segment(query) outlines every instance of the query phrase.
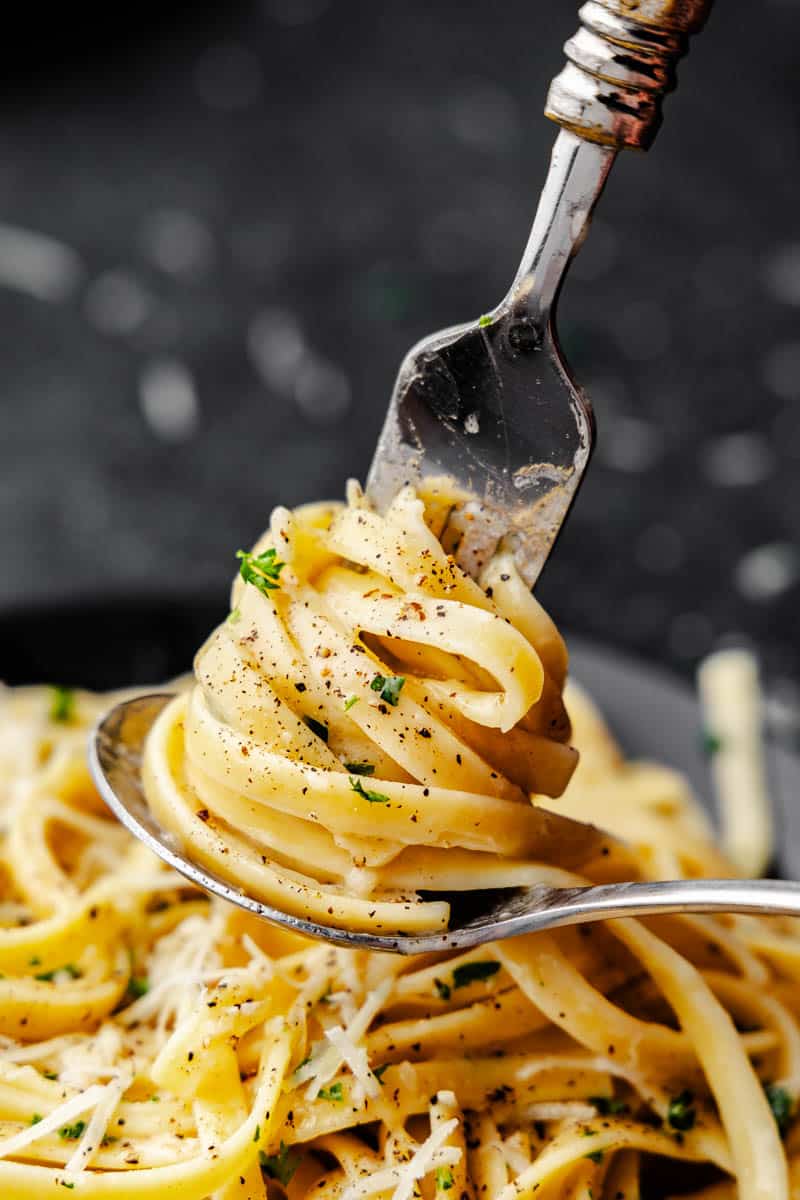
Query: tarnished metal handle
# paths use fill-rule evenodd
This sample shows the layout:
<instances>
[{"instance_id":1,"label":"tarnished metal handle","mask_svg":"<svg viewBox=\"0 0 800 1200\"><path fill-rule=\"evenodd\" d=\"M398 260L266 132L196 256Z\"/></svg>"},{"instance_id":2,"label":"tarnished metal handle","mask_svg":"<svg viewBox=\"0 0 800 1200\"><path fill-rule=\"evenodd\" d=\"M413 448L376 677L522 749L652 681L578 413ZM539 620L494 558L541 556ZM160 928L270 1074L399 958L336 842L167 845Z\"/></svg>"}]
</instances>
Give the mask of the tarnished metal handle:
<instances>
[{"instance_id":1,"label":"tarnished metal handle","mask_svg":"<svg viewBox=\"0 0 800 1200\"><path fill-rule=\"evenodd\" d=\"M712 0L588 0L579 11L582 27L564 46L568 63L551 85L545 110L546 116L584 139L619 149L627 148L648 149L660 127L662 97L675 86L675 66L688 49L688 36L701 28L710 11Z\"/></svg>"}]
</instances>

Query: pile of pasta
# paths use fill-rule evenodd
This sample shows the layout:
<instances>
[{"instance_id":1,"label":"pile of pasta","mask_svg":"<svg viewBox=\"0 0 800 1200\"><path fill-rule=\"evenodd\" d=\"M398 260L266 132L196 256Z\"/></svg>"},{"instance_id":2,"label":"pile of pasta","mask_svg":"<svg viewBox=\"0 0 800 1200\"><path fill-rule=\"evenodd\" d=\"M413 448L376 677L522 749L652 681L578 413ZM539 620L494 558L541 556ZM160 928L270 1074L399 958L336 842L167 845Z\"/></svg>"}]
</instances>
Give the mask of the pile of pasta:
<instances>
[{"instance_id":1,"label":"pile of pasta","mask_svg":"<svg viewBox=\"0 0 800 1200\"><path fill-rule=\"evenodd\" d=\"M523 583L510 553L497 553L475 581L458 567L444 535L453 494L433 489L424 500L406 487L383 516L374 511L357 485L351 483L347 503L275 509L267 532L250 554L242 554L244 575L234 584L232 613L196 656L196 686L167 707L148 738L143 769L148 802L161 824L175 835L191 858L281 911L352 930L407 933L447 929L449 903L429 893L532 883L531 862L581 868L610 850L589 826L569 822L538 800L561 795L577 762L562 694L567 668L567 652L557 629Z\"/></svg>"},{"instance_id":2,"label":"pile of pasta","mask_svg":"<svg viewBox=\"0 0 800 1200\"><path fill-rule=\"evenodd\" d=\"M638 1200L690 1193L697 1200L781 1200L800 1195L800 1130L793 1120L800 1082L800 938L789 920L699 916L619 921L527 937L459 954L413 960L315 945L198 893L148 855L104 811L86 773L87 727L114 698L36 688L5 691L0 697L0 1195L3 1200L56 1200L68 1193L105 1200L303 1200ZM660 766L625 762L587 698L567 688L567 704L582 759L559 805L577 821L597 817L629 842L642 878L726 873L701 814L679 776ZM550 866L553 877L571 883L577 876Z\"/></svg>"}]
</instances>

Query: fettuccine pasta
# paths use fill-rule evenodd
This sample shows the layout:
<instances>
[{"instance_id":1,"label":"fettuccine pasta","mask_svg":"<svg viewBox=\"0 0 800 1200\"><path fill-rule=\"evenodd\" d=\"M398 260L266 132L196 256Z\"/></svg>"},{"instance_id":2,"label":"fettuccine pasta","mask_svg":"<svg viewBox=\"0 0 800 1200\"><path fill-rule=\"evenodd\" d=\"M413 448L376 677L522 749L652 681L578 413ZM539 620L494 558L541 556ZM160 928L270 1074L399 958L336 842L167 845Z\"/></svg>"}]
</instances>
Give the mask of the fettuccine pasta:
<instances>
[{"instance_id":1,"label":"fettuccine pasta","mask_svg":"<svg viewBox=\"0 0 800 1200\"><path fill-rule=\"evenodd\" d=\"M585 826L570 827L530 798L561 796L577 761L562 696L568 657L554 624L523 585L510 554L499 554L486 565L479 584L461 570L436 537L447 506L438 492L424 502L406 488L380 517L354 484L347 504L275 510L267 533L245 560L245 576L234 585L232 616L217 629L195 659L196 687L175 699L157 722L146 747L144 777L148 802L162 825L178 837L188 855L272 906L328 925L393 933L447 928L449 905L418 894L530 882L532 862L581 867L600 847Z\"/></svg>"},{"instance_id":2,"label":"fettuccine pasta","mask_svg":"<svg viewBox=\"0 0 800 1200\"><path fill-rule=\"evenodd\" d=\"M97 1200L506 1200L785 1200L800 1197L800 938L791 919L699 916L617 921L533 935L474 950L412 960L315 944L196 891L128 837L104 809L87 774L85 751L89 726L117 697L33 687L0 692L0 1195L1 1200L59 1200L69 1193ZM518 662L541 664L540 714L518 717L536 668L506 686L480 643L465 653L456 631L445 649L389 634L390 624L364 635L370 672L405 681L383 742L365 715L353 730L343 704L354 694L369 709L370 678L327 676L307 665L323 634L278 689L281 760L293 767L318 754L310 779L343 775L327 755L375 764L374 774L349 774L398 800L415 787L421 758L402 757L398 708L410 700L433 726L430 793L458 791L460 743L471 748L470 773L491 762L498 779L486 798L514 806L521 825L545 781L554 794L575 766L563 740L570 723L581 761L554 808L579 826L598 819L629 848L627 862L603 855L568 867L528 846L436 844L431 834L419 850L382 832L387 865L415 853L399 888L420 886L411 868L423 861L473 887L479 861L493 877L538 878L566 885L615 877L674 878L731 873L683 780L668 768L624 760L590 701L573 686L554 665L560 644L543 615L522 596L504 628L522 632ZM199 825L223 829L246 863L269 821L292 820L275 874L305 876L327 851L343 864L339 904L364 896L347 872L384 870L370 829L338 830L252 796L229 808L236 790L202 761L228 728L254 756L268 687L240 649L241 634L303 627L267 615L291 610L295 588L337 599L322 630L366 628L348 572L363 580L374 567L329 544L329 582L295 583L319 550L318 535L369 512L353 503L347 509L302 511L285 530L292 558L273 527L271 545L283 555L278 604L243 580L234 598L240 619L214 635L197 660L199 685L182 687L153 747L152 772L169 769L168 785L180 799L203 784L209 810ZM327 742L305 726L288 690L305 683L305 715L329 726ZM471 584L452 576L463 590L457 603L489 615ZM414 589L381 584L392 605ZM512 586L516 578L503 562L486 567ZM514 755L500 756L504 724L516 744ZM402 538L385 541L399 571ZM249 704L253 734L239 724ZM369 862L344 868L360 852ZM517 763L525 747L535 762ZM427 903L408 899L416 915Z\"/></svg>"}]
</instances>

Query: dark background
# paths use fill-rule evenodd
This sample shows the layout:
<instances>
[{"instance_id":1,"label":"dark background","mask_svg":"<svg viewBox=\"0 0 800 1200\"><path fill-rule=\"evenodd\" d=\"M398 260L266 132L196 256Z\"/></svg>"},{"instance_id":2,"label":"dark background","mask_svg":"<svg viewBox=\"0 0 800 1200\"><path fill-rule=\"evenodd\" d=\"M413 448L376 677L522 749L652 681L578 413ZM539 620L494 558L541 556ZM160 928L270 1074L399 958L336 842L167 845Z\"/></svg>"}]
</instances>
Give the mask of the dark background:
<instances>
[{"instance_id":1,"label":"dark background","mask_svg":"<svg viewBox=\"0 0 800 1200\"><path fill-rule=\"evenodd\" d=\"M5 614L6 675L24 669L7 630L35 609L96 596L130 597L191 596L205 615L223 606L237 547L254 541L274 504L341 495L346 477L364 475L400 357L415 339L439 326L481 314L504 294L524 245L555 129L540 115L548 82L562 65L561 44L577 27L576 5L559 0L472 4L459 0L261 0L257 3L116 8L107 26L47 17L32 12L13 52L6 40L0 118L0 617ZM798 0L718 0L706 31L695 40L651 154L621 156L562 299L559 325L573 368L595 402L601 439L588 481L540 589L560 623L688 671L718 641L743 634L759 645L775 693L792 701L800 664L796 625L800 587L800 215L798 207Z\"/></svg>"}]
</instances>

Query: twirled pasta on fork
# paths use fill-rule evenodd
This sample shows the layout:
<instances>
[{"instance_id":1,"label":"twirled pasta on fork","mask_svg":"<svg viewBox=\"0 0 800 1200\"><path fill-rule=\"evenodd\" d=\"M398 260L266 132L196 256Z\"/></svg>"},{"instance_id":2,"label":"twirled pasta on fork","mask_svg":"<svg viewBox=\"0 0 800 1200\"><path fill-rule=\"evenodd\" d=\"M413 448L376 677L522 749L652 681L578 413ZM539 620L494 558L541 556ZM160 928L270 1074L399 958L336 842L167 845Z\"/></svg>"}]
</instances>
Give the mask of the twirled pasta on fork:
<instances>
[{"instance_id":1,"label":"twirled pasta on fork","mask_svg":"<svg viewBox=\"0 0 800 1200\"><path fill-rule=\"evenodd\" d=\"M582 865L592 851L586 830L576 825L567 839L538 799L561 796L577 761L562 695L567 669L567 652L555 626L524 585L508 552L493 556L476 582L462 571L439 538L451 503L445 488L418 498L410 488L401 492L383 517L375 512L356 485L350 485L347 504L275 510L266 536L244 560L233 594L233 611L196 656L196 686L167 707L148 738L143 772L148 801L160 823L177 836L190 856L280 910L353 930L410 931L446 928L449 905L418 893L510 886L538 879L537 864Z\"/></svg>"}]
</instances>

